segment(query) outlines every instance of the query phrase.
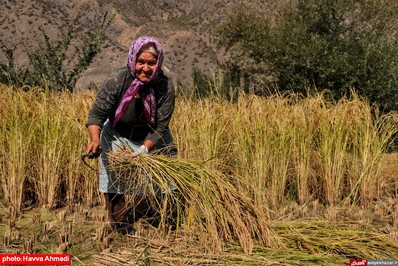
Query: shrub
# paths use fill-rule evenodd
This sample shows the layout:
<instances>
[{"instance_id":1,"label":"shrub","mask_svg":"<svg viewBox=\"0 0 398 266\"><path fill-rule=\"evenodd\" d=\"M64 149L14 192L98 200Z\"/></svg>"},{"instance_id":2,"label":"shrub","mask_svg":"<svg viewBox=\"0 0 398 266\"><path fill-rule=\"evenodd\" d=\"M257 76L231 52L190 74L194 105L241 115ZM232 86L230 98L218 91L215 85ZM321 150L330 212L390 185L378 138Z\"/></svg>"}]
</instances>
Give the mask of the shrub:
<instances>
[{"instance_id":1,"label":"shrub","mask_svg":"<svg viewBox=\"0 0 398 266\"><path fill-rule=\"evenodd\" d=\"M387 111L397 108L398 96L398 39L396 26L398 19L398 2L372 0L368 1L344 0L333 1L323 0L319 1L311 0L293 0L271 5L262 4L251 1L250 3L240 2L220 29L220 36L219 45L226 48L232 56L228 68L238 68L243 72L250 73L252 82L256 76L269 85L274 83L282 90L292 90L305 93L308 88L330 89L336 99L350 93L351 88L355 88L360 95L366 97L373 103L378 103L383 110Z\"/></svg>"},{"instance_id":2,"label":"shrub","mask_svg":"<svg viewBox=\"0 0 398 266\"><path fill-rule=\"evenodd\" d=\"M29 84L33 86L47 87L52 90L60 91L66 89L72 92L78 79L92 62L94 58L100 51L101 47L105 40L105 30L113 20L113 17L109 17L106 12L100 22L84 36L80 46L74 46L72 45L77 38L77 24L72 24L61 31L57 40L51 40L43 27L38 28L42 34L43 40L39 42L38 47L27 52L30 65L17 69L14 62L14 52L17 45L11 48L8 47L2 43L0 43L2 51L7 55L8 63L0 65L0 82L7 84L15 84L21 86L25 84ZM74 52L70 52L74 47Z\"/></svg>"}]
</instances>

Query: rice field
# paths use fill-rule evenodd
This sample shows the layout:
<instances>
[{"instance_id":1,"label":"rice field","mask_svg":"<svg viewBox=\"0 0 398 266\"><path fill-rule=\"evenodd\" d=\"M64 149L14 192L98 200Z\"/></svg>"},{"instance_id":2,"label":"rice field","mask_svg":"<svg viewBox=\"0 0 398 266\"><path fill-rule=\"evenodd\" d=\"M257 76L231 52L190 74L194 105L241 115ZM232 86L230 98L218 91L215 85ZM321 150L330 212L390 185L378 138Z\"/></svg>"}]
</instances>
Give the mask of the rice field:
<instances>
[{"instance_id":1,"label":"rice field","mask_svg":"<svg viewBox=\"0 0 398 266\"><path fill-rule=\"evenodd\" d=\"M103 199L98 191L97 173L84 165L79 158L89 140L85 125L87 114L94 100L95 93L51 93L38 88L15 88L0 84L0 177L1 201L0 231L3 238L0 253L44 253L55 252L72 254L73 265L268 265L277 264L285 265L347 265L350 259L398 259L398 204L397 200L398 172L398 155L386 153L398 128L396 114L380 115L376 108L357 96L331 103L323 93L309 97L294 95L280 95L265 97L240 94L234 102L211 98L197 99L177 99L175 112L170 126L179 152L176 158L166 158L159 155L130 160L128 150L112 154L114 170L122 176L151 177L152 189L161 187L166 193L162 201L152 198L162 218L159 226L154 226L142 219L135 224L138 232L134 237L124 237L109 231L105 216ZM165 218L173 201L179 207L177 228L166 227ZM169 188L170 182L182 192L178 199ZM145 186L145 178L137 178L131 186ZM95 169L98 163L94 161L90 163Z\"/></svg>"}]
</instances>

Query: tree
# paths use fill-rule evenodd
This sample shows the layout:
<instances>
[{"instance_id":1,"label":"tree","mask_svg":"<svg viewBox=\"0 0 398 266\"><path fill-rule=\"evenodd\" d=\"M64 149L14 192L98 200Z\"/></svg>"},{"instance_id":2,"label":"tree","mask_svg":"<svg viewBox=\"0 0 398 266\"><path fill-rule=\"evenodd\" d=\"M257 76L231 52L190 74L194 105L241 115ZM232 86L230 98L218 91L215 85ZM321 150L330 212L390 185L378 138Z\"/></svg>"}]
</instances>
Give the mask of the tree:
<instances>
[{"instance_id":1,"label":"tree","mask_svg":"<svg viewBox=\"0 0 398 266\"><path fill-rule=\"evenodd\" d=\"M232 11L220 29L219 45L230 52L230 64L241 66L242 73L248 73L255 77L260 77L267 85L275 84L282 90L290 90L305 93L310 89L329 89L336 99L347 94L353 89L386 111L398 108L398 2L379 0L289 0L267 5L262 1L241 1Z\"/></svg>"},{"instance_id":2,"label":"tree","mask_svg":"<svg viewBox=\"0 0 398 266\"><path fill-rule=\"evenodd\" d=\"M73 23L61 30L57 40L51 40L43 28L41 26L39 29L43 36L43 40L39 42L37 48L27 52L30 65L17 70L14 63L13 52L17 46L10 48L1 43L2 50L7 54L8 64L1 64L2 72L0 75L0 82L21 85L28 84L34 86L48 87L52 90L60 91L65 90L73 91L78 79L92 62L94 58L100 51L105 39L105 29L112 23L114 16L110 17L106 12L100 21L95 26L93 30L88 31L79 46L72 46L73 41L77 39L77 23Z\"/></svg>"}]
</instances>

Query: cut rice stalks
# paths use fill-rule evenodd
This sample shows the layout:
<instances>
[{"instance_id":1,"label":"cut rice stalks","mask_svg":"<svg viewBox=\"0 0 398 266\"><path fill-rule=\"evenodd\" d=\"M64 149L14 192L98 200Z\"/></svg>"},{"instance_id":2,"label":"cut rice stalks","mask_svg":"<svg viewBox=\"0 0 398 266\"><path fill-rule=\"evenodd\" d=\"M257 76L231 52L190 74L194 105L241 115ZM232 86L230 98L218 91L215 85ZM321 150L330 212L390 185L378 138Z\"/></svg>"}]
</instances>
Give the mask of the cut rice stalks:
<instances>
[{"instance_id":1,"label":"cut rice stalks","mask_svg":"<svg viewBox=\"0 0 398 266\"><path fill-rule=\"evenodd\" d=\"M111 169L115 172L119 179L124 185L126 193L134 198L141 197L150 202L160 215L162 225L166 221L173 209L177 211L177 229L183 227L186 234L196 234L196 238L201 241L211 241L207 245L211 246L214 251L221 251L223 241L238 241L244 252L250 253L254 246L255 242L265 246L277 245L278 241L269 228L269 220L265 214L258 209L253 200L239 189L241 180L221 173L216 173L207 169L204 164L160 155L132 157L132 150L124 149L108 154Z\"/></svg>"},{"instance_id":2,"label":"cut rice stalks","mask_svg":"<svg viewBox=\"0 0 398 266\"><path fill-rule=\"evenodd\" d=\"M156 238L154 235L143 237L136 236L129 247L122 250L110 253L103 253L94 256L95 265L143 265L145 261L149 264L153 262L160 265L253 265L348 265L350 259L389 260L396 260L398 252L398 241L385 233L385 228L376 228L365 223L326 221L275 221L271 223L271 227L285 246L281 248L269 248L256 246L251 254L241 254L239 247L234 244L228 246L226 251L219 254L208 253L204 248L177 238L172 240Z\"/></svg>"}]
</instances>

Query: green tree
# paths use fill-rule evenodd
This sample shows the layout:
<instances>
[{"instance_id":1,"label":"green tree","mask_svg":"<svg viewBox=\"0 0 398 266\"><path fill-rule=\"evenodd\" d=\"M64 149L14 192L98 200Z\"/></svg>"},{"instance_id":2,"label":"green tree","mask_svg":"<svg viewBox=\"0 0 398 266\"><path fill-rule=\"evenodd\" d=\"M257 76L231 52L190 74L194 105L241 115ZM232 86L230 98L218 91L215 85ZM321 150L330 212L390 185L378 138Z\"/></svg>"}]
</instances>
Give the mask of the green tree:
<instances>
[{"instance_id":1,"label":"green tree","mask_svg":"<svg viewBox=\"0 0 398 266\"><path fill-rule=\"evenodd\" d=\"M236 92L233 83L229 75L223 74L220 69L216 72L212 72L212 74L208 75L195 66L192 70L193 86L194 84L193 93L189 96L197 98L212 97L215 99L223 99L232 100L236 96Z\"/></svg>"},{"instance_id":2,"label":"green tree","mask_svg":"<svg viewBox=\"0 0 398 266\"><path fill-rule=\"evenodd\" d=\"M292 90L304 93L309 89L329 89L336 99L347 94L353 88L361 95L367 97L371 102L376 103L385 111L398 109L398 1L368 0L293 0L291 1L278 1L278 4L267 4L262 1L241 1L232 11L220 29L219 45L227 49L231 57L229 65L240 66L242 73L248 73L253 77L260 77L267 85L276 84L280 90Z\"/></svg>"},{"instance_id":3,"label":"green tree","mask_svg":"<svg viewBox=\"0 0 398 266\"><path fill-rule=\"evenodd\" d=\"M73 91L78 79L92 62L94 58L100 51L105 39L105 29L112 23L114 16L110 17L106 12L100 21L98 21L93 30L88 31L80 42L80 45L73 45L73 41L77 40L77 32L78 26L76 22L61 30L57 40L51 40L43 28L41 26L39 29L43 36L43 40L39 42L36 48L27 52L29 60L29 65L18 69L15 66L13 54L16 46L10 48L1 43L1 48L6 55L8 60L7 64L1 64L0 82L21 85L29 84L35 86L48 87L52 90L68 90Z\"/></svg>"}]
</instances>

